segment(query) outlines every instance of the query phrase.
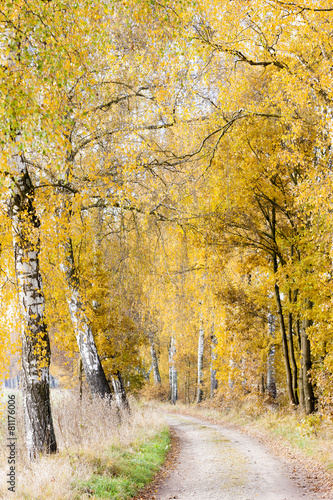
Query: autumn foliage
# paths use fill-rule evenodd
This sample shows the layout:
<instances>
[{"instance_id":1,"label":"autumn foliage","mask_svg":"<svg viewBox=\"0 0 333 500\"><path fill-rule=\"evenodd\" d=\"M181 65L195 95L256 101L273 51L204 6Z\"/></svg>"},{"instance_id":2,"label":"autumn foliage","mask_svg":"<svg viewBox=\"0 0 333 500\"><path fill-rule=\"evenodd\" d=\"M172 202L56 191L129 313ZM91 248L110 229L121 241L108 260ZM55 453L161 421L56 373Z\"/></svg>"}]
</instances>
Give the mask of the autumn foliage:
<instances>
[{"instance_id":1,"label":"autumn foliage","mask_svg":"<svg viewBox=\"0 0 333 500\"><path fill-rule=\"evenodd\" d=\"M20 351L17 332L23 332L22 365L48 377L49 365L61 383L113 398L118 390L138 393L146 383L152 386L147 392L174 401L197 402L209 397L258 393L270 401L299 406L306 412L333 412L332 221L332 57L333 10L327 1L299 3L262 0L199 2L95 1L0 1L0 79L1 313L0 366L5 377L8 356ZM25 354L26 345L33 346L34 358ZM40 300L27 307L27 296ZM31 389L27 378L24 387L28 394ZM24 269L30 268L28 284Z\"/></svg>"}]
</instances>

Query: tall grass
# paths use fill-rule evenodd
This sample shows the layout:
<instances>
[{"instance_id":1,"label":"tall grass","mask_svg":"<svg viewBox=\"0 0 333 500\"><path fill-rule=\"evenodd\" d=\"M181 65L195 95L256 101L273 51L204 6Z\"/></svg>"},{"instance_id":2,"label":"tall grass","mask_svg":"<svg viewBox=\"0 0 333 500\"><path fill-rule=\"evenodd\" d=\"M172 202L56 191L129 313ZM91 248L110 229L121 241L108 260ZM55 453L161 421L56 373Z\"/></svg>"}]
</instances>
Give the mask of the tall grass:
<instances>
[{"instance_id":1,"label":"tall grass","mask_svg":"<svg viewBox=\"0 0 333 500\"><path fill-rule=\"evenodd\" d=\"M107 402L85 396L82 400L70 392L55 390L52 395L53 417L59 452L52 456L43 456L33 463L28 463L24 442L24 429L21 406L20 404L16 415L17 419L18 454L16 467L17 475L17 488L15 494L7 491L6 474L8 468L5 445L0 448L0 498L10 498L30 500L59 500L93 498L100 498L92 495L88 487L84 490L81 485L88 484L93 476L117 476L124 465L119 458L122 452L138 449L146 443L154 442L157 436L161 435L165 426L161 416L152 409L143 409L133 401L131 414L121 413ZM6 424L3 418L0 424L1 440L4 444L6 436Z\"/></svg>"}]
</instances>

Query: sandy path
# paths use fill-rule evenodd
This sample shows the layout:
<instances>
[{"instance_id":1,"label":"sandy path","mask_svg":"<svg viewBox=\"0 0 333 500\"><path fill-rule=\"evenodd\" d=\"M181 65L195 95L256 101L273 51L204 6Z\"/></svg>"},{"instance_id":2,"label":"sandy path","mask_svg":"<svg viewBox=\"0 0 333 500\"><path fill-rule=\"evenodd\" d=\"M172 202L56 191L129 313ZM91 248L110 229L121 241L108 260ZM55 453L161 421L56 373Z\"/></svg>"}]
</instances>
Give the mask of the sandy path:
<instances>
[{"instance_id":1,"label":"sandy path","mask_svg":"<svg viewBox=\"0 0 333 500\"><path fill-rule=\"evenodd\" d=\"M180 452L176 467L156 493L156 499L161 500L177 499L182 500L227 500L231 499L250 500L310 500L321 498L313 494L309 493L304 484L297 485L290 477L291 471L285 466L262 445L254 439L234 430L219 425L211 424L193 417L176 415L166 415L167 422L171 425L180 441Z\"/></svg>"}]
</instances>

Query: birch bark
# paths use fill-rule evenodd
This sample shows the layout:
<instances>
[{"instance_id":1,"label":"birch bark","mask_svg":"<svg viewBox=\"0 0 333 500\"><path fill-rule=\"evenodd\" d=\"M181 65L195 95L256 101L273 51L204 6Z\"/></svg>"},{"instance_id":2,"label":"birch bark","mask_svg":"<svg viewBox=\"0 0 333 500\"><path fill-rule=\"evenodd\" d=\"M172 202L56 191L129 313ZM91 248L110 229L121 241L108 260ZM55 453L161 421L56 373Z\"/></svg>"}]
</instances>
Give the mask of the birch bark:
<instances>
[{"instance_id":1,"label":"birch bark","mask_svg":"<svg viewBox=\"0 0 333 500\"><path fill-rule=\"evenodd\" d=\"M127 397L121 374L119 370L118 370L116 374L116 375L111 377L112 384L114 391L114 396L118 407L123 410L130 412L130 406Z\"/></svg>"},{"instance_id":2,"label":"birch bark","mask_svg":"<svg viewBox=\"0 0 333 500\"><path fill-rule=\"evenodd\" d=\"M13 231L13 240L16 278L23 324L22 331L22 385L24 416L27 448L29 459L34 461L40 453L52 453L57 451L56 441L51 412L49 384L50 380L49 368L50 364L50 345L48 333L45 321L45 301L39 263L40 242L39 237L39 228L40 222L36 214L34 206L34 188L29 174L24 156L17 149L12 157L12 163L15 177L9 202L9 215L12 221ZM18 134L16 143L20 139Z\"/></svg>"},{"instance_id":3,"label":"birch bark","mask_svg":"<svg viewBox=\"0 0 333 500\"><path fill-rule=\"evenodd\" d=\"M215 350L217 344L217 340L216 336L212 333L211 340L211 361L210 374L211 378L210 391L210 398L212 399L214 396L217 390L217 388L216 371L214 367L214 363L217 357Z\"/></svg>"},{"instance_id":4,"label":"birch bark","mask_svg":"<svg viewBox=\"0 0 333 500\"><path fill-rule=\"evenodd\" d=\"M203 381L203 364L204 342L204 334L203 323L201 319L201 324L199 332L198 347L198 374L197 389L197 393L196 404L198 404L202 401L203 397L203 391L202 387Z\"/></svg>"},{"instance_id":5,"label":"birch bark","mask_svg":"<svg viewBox=\"0 0 333 500\"><path fill-rule=\"evenodd\" d=\"M152 368L154 380L155 385L156 384L161 384L161 379L158 365L157 352L156 354L155 344L152 332L149 336L150 349L152 361Z\"/></svg>"},{"instance_id":6,"label":"birch bark","mask_svg":"<svg viewBox=\"0 0 333 500\"><path fill-rule=\"evenodd\" d=\"M267 360L267 390L268 394L271 398L276 399L277 392L276 390L275 355L275 344L274 342L270 344ZM275 317L269 312L268 319L268 329L270 339L275 339Z\"/></svg>"},{"instance_id":7,"label":"birch bark","mask_svg":"<svg viewBox=\"0 0 333 500\"><path fill-rule=\"evenodd\" d=\"M173 336L170 341L169 354L169 372L170 394L170 400L172 404L176 404L176 402L178 398L178 391L177 374L177 370L175 366L175 362L174 357L176 352L175 341L174 342Z\"/></svg>"},{"instance_id":8,"label":"birch bark","mask_svg":"<svg viewBox=\"0 0 333 500\"><path fill-rule=\"evenodd\" d=\"M74 328L82 362L86 377L91 393L99 396L103 398L108 397L112 400L112 394L108 383L98 354L96 345L89 320L85 312L82 300L80 295L79 280L74 261L72 242L71 237L65 236L63 243L63 248L65 253L65 257L62 268L65 275L68 289L66 294L72 323Z\"/></svg>"}]
</instances>

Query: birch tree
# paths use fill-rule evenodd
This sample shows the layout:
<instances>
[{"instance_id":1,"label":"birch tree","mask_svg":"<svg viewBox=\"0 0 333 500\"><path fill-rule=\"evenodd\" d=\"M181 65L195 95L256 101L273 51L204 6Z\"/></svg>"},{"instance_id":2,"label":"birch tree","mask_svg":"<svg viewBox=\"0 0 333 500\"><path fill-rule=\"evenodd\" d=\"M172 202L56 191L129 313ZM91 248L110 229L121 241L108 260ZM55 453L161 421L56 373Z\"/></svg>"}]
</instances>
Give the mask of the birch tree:
<instances>
[{"instance_id":1,"label":"birch tree","mask_svg":"<svg viewBox=\"0 0 333 500\"><path fill-rule=\"evenodd\" d=\"M87 381L90 387L91 393L103 397L101 398L109 397L111 400L111 391L108 383L98 354L96 345L89 320L85 312L80 293L80 287L78 274L75 267L72 242L68 236L63 244L65 254L63 268L68 287L67 298L70 314L75 332L81 358Z\"/></svg>"},{"instance_id":2,"label":"birch tree","mask_svg":"<svg viewBox=\"0 0 333 500\"><path fill-rule=\"evenodd\" d=\"M175 360L176 348L175 341L173 337L172 336L170 340L169 351L169 374L170 396L170 400L172 404L176 404L176 402L178 398L178 390L177 369L175 364Z\"/></svg>"},{"instance_id":3,"label":"birch tree","mask_svg":"<svg viewBox=\"0 0 333 500\"><path fill-rule=\"evenodd\" d=\"M203 390L202 386L203 382L203 365L204 343L204 334L203 321L201 317L200 326L198 340L198 361L197 368L198 366L197 379L197 391L196 404L198 404L202 401L203 397Z\"/></svg>"},{"instance_id":4,"label":"birch tree","mask_svg":"<svg viewBox=\"0 0 333 500\"><path fill-rule=\"evenodd\" d=\"M22 381L24 418L26 433L26 442L29 459L34 461L40 453L53 453L57 451L56 440L52 421L49 384L50 380L49 368L50 362L50 343L44 314L45 310L45 301L39 265L39 254L40 248L39 229L40 223L34 207L34 187L31 180L24 155L19 148L19 132L13 143L14 154L11 159L13 170L13 186L11 190L11 197L8 204L8 213L12 221L15 268L22 318Z\"/></svg>"},{"instance_id":5,"label":"birch tree","mask_svg":"<svg viewBox=\"0 0 333 500\"><path fill-rule=\"evenodd\" d=\"M214 333L212 333L211 336L211 351L210 372L210 398L212 399L216 393L217 391L218 386L216 376L216 369L215 364L217 357L216 351L215 350L217 343L217 339ZM212 329L214 332L214 326L213 324Z\"/></svg>"},{"instance_id":6,"label":"birch tree","mask_svg":"<svg viewBox=\"0 0 333 500\"><path fill-rule=\"evenodd\" d=\"M155 385L156 384L161 384L161 378L158 365L158 360L156 350L155 348L154 335L153 333L150 333L149 336L150 349L152 362L152 368L154 380Z\"/></svg>"}]
</instances>

